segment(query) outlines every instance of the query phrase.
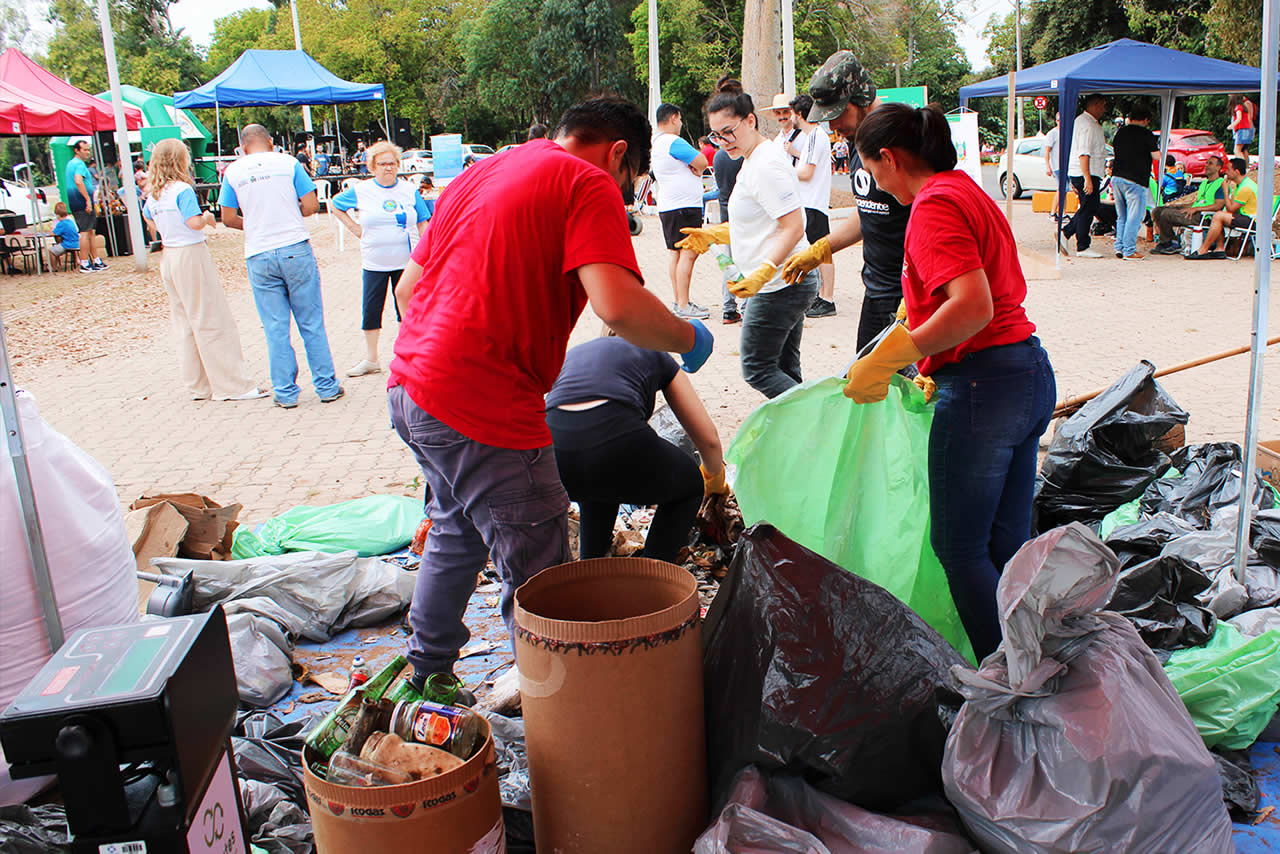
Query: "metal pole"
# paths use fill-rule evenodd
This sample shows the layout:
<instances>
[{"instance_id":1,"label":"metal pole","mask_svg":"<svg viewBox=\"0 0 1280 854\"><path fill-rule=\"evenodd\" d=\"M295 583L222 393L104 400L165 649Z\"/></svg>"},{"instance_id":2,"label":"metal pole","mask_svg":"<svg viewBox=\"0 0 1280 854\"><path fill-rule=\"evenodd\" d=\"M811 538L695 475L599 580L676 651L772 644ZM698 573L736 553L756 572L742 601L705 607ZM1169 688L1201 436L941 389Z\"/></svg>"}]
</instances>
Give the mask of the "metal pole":
<instances>
[{"instance_id":1,"label":"metal pole","mask_svg":"<svg viewBox=\"0 0 1280 854\"><path fill-rule=\"evenodd\" d=\"M1023 57L1021 35L1021 0L1015 0L1015 42L1016 58L1015 69L1020 74L1023 69ZM1024 115L1024 106L1022 98L1017 98L1017 125L1019 138L1025 138Z\"/></svg>"},{"instance_id":2,"label":"metal pole","mask_svg":"<svg viewBox=\"0 0 1280 854\"><path fill-rule=\"evenodd\" d=\"M300 51L302 50L302 45L297 7L297 0L294 0L290 3L295 44L295 48ZM310 109L310 105L303 105L302 109L303 113L304 130L308 133L312 133L312 122Z\"/></svg>"},{"instance_id":3,"label":"metal pole","mask_svg":"<svg viewBox=\"0 0 1280 854\"><path fill-rule=\"evenodd\" d=\"M220 106L215 94L215 123L217 126L217 149L218 157L222 157L221 139Z\"/></svg>"},{"instance_id":4,"label":"metal pole","mask_svg":"<svg viewBox=\"0 0 1280 854\"><path fill-rule=\"evenodd\" d=\"M21 139L23 154L28 172L27 179L30 204L32 212L32 223L33 235L35 232L35 228L39 220L39 215L33 173L33 168L29 152L27 135L23 132ZM39 274L43 274L43 255L38 238L35 243L38 269Z\"/></svg>"},{"instance_id":5,"label":"metal pole","mask_svg":"<svg viewBox=\"0 0 1280 854\"><path fill-rule=\"evenodd\" d=\"M657 0L648 0L648 52L649 68L648 117L651 122L656 122L656 112L661 103L661 95L659 53L659 33Z\"/></svg>"},{"instance_id":6,"label":"metal pole","mask_svg":"<svg viewBox=\"0 0 1280 854\"><path fill-rule=\"evenodd\" d=\"M1010 72L1008 76L1007 143L1006 153L1007 163L1004 192L1006 200L1005 209L1007 219L1012 224L1013 212L1012 214L1013 202L1012 181L1014 177L1013 161L1014 149L1014 142L1015 78L1015 72Z\"/></svg>"},{"instance_id":7,"label":"metal pole","mask_svg":"<svg viewBox=\"0 0 1280 854\"><path fill-rule=\"evenodd\" d=\"M20 505L22 510L26 540L51 652L55 652L63 645L64 636L43 539L29 467L25 451L2 319L0 319L0 412L3 416L7 446L14 471Z\"/></svg>"},{"instance_id":8,"label":"metal pole","mask_svg":"<svg viewBox=\"0 0 1280 854\"><path fill-rule=\"evenodd\" d=\"M104 160L98 135L98 131L94 130L91 134L92 145L94 149L95 161L98 165L99 185L98 190L102 192L102 197L105 202L105 179ZM108 247L108 253L116 257L120 254L117 249L115 237L115 229L111 227L111 216L109 206L103 204L102 209L106 215L108 226L104 239ZM90 199L90 209L95 211L97 217L95 203ZM96 222L94 242L96 242Z\"/></svg>"},{"instance_id":9,"label":"metal pole","mask_svg":"<svg viewBox=\"0 0 1280 854\"><path fill-rule=\"evenodd\" d=\"M781 7L780 11L783 64L783 92L793 96L797 95L795 73L794 36L794 22L792 0L781 0Z\"/></svg>"},{"instance_id":10,"label":"metal pole","mask_svg":"<svg viewBox=\"0 0 1280 854\"><path fill-rule=\"evenodd\" d=\"M1263 13L1261 83L1259 118L1254 125L1260 129L1257 215L1255 222L1255 295L1252 336L1250 384L1243 452L1243 472L1234 566L1235 578L1244 583L1252 516L1251 495L1255 479L1257 438L1263 385L1263 363L1269 323L1270 277L1273 234L1273 210L1276 139L1278 49L1280 45L1280 0L1264 0ZM1266 245L1261 244L1265 235Z\"/></svg>"},{"instance_id":11,"label":"metal pole","mask_svg":"<svg viewBox=\"0 0 1280 854\"><path fill-rule=\"evenodd\" d=\"M99 0L98 7L103 39L114 118L121 190L125 188L126 174L125 162L129 162L130 150L114 43L114 36L111 27L107 0ZM130 191L121 193L125 205L135 272L146 272L148 263L148 252L142 225L139 200L130 167L127 171Z\"/></svg>"}]
</instances>

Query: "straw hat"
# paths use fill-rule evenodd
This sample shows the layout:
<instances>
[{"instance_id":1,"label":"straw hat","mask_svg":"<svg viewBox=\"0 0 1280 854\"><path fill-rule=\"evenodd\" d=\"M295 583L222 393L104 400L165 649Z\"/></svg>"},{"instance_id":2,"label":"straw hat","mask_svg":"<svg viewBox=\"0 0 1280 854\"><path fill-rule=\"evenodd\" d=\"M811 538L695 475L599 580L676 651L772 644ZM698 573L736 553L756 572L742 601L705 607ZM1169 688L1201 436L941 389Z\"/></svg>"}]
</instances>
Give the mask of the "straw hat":
<instances>
[{"instance_id":1,"label":"straw hat","mask_svg":"<svg viewBox=\"0 0 1280 854\"><path fill-rule=\"evenodd\" d=\"M791 109L790 105L791 97L784 93L779 93L774 96L770 109L775 110L785 109L787 110Z\"/></svg>"}]
</instances>

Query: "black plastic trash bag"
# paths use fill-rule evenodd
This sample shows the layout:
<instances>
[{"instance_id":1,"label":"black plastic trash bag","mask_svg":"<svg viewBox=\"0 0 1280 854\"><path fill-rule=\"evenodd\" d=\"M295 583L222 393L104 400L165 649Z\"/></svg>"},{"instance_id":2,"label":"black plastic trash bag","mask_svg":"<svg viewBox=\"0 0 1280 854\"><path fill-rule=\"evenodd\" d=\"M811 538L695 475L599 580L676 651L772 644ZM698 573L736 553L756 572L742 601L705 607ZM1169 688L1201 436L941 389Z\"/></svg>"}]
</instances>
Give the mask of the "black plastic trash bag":
<instances>
[{"instance_id":1,"label":"black plastic trash bag","mask_svg":"<svg viewBox=\"0 0 1280 854\"><path fill-rule=\"evenodd\" d=\"M1231 751L1215 748L1211 753L1217 765L1223 792L1223 798L1233 816L1244 819L1252 817L1259 809L1261 802L1261 792L1252 772L1248 751Z\"/></svg>"},{"instance_id":2,"label":"black plastic trash bag","mask_svg":"<svg viewBox=\"0 0 1280 854\"><path fill-rule=\"evenodd\" d=\"M51 852L70 851L70 842L68 834L65 808L60 805L30 806L21 804L0 807L0 852L7 854L47 854Z\"/></svg>"},{"instance_id":3,"label":"black plastic trash bag","mask_svg":"<svg viewBox=\"0 0 1280 854\"><path fill-rule=\"evenodd\" d=\"M1154 366L1144 360L1058 427L1037 480L1035 497L1036 529L1042 532L1076 520L1096 527L1106 514L1138 496L1169 467L1169 457L1155 446L1158 440L1176 426L1188 423L1189 417L1153 378Z\"/></svg>"},{"instance_id":4,"label":"black plastic trash bag","mask_svg":"<svg viewBox=\"0 0 1280 854\"><path fill-rule=\"evenodd\" d=\"M1115 592L1106 607L1126 617L1134 624L1145 643L1154 650L1172 650L1206 643L1216 628L1217 618L1213 612L1197 603L1196 596L1210 587L1211 581L1193 563L1182 557L1160 555L1124 569L1119 575Z\"/></svg>"},{"instance_id":5,"label":"black plastic trash bag","mask_svg":"<svg viewBox=\"0 0 1280 854\"><path fill-rule=\"evenodd\" d=\"M1274 569L1280 570L1280 508L1259 511L1254 517L1251 527L1251 545L1263 562Z\"/></svg>"},{"instance_id":6,"label":"black plastic trash bag","mask_svg":"<svg viewBox=\"0 0 1280 854\"><path fill-rule=\"evenodd\" d=\"M767 524L746 530L704 623L704 668L709 765L713 802L721 804L738 770L753 763L768 772L792 772L827 794L872 810L892 810L911 799L942 791L939 770L945 733L936 711L935 691L949 683L950 668L969 666L940 635L890 593L795 543Z\"/></svg>"},{"instance_id":7,"label":"black plastic trash bag","mask_svg":"<svg viewBox=\"0 0 1280 854\"><path fill-rule=\"evenodd\" d=\"M1007 564L996 591L1005 641L976 671L956 669L966 701L948 736L943 771L947 794L978 845L989 854L1062 854L1092 852L1232 854L1235 848L1217 769L1186 709L1155 657L1125 618L1101 610L1114 594L1119 561L1087 527L1074 523L1029 541Z\"/></svg>"},{"instance_id":8,"label":"black plastic trash bag","mask_svg":"<svg viewBox=\"0 0 1280 854\"><path fill-rule=\"evenodd\" d=\"M918 804L906 815L887 815L870 812L817 791L795 775L768 776L752 765L741 771L732 786L728 804L710 828L696 841L693 854L735 854L746 849L752 852L813 852L817 854L973 854L975 848L964 836L954 811L941 797Z\"/></svg>"},{"instance_id":9,"label":"black plastic trash bag","mask_svg":"<svg viewBox=\"0 0 1280 854\"><path fill-rule=\"evenodd\" d=\"M301 750L306 734L315 721L312 717L286 724L273 714L261 711L241 713L232 736L232 745L235 756L237 773L243 779L255 780L279 787L296 804L305 810L307 806L304 789Z\"/></svg>"},{"instance_id":10,"label":"black plastic trash bag","mask_svg":"<svg viewBox=\"0 0 1280 854\"><path fill-rule=\"evenodd\" d=\"M1181 473L1179 477L1162 478L1151 483L1141 496L1140 511L1144 517L1165 511L1181 518L1202 530L1210 528L1214 514L1225 507L1239 506L1242 471L1242 450L1236 443L1209 443L1180 448L1171 455L1170 462ZM1264 510L1272 507L1272 494L1261 477L1257 474L1248 497L1252 507Z\"/></svg>"},{"instance_id":11,"label":"black plastic trash bag","mask_svg":"<svg viewBox=\"0 0 1280 854\"><path fill-rule=\"evenodd\" d=\"M1159 513L1135 523L1116 528L1106 540L1106 545L1115 553L1123 570L1160 555L1169 542L1198 530L1194 525L1168 513Z\"/></svg>"}]
</instances>

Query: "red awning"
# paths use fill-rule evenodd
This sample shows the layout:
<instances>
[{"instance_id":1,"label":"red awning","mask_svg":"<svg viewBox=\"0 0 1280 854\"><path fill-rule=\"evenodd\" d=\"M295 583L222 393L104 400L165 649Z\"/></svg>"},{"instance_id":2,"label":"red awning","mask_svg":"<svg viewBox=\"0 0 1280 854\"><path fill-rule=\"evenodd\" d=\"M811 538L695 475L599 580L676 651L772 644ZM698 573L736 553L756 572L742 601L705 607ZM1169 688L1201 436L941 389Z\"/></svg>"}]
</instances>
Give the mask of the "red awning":
<instances>
[{"instance_id":1,"label":"red awning","mask_svg":"<svg viewBox=\"0 0 1280 854\"><path fill-rule=\"evenodd\" d=\"M60 79L34 62L17 49L11 48L0 54L0 134L7 135L27 134L44 136L85 134L96 131L115 129L114 115L110 104ZM124 104L126 125L131 131L142 127L142 114L138 108Z\"/></svg>"}]
</instances>

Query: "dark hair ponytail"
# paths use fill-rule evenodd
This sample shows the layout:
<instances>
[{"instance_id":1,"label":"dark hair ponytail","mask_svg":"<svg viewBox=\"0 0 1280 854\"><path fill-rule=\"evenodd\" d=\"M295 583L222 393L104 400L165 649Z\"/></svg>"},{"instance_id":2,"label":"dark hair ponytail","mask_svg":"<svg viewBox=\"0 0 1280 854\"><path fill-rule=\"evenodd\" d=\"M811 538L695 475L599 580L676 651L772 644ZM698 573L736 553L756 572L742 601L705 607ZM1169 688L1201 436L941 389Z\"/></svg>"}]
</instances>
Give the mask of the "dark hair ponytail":
<instances>
[{"instance_id":1,"label":"dark hair ponytail","mask_svg":"<svg viewBox=\"0 0 1280 854\"><path fill-rule=\"evenodd\" d=\"M951 137L951 130L945 116L937 106L931 105L921 108L913 108L905 104L891 103L881 106L868 113L858 127L855 144L861 159L880 160L880 149L894 148L906 151L916 156L938 172L955 169L958 159Z\"/></svg>"},{"instance_id":2,"label":"dark hair ponytail","mask_svg":"<svg viewBox=\"0 0 1280 854\"><path fill-rule=\"evenodd\" d=\"M739 80L728 75L724 75L717 81L715 93L707 101L705 108L706 114L728 110L733 115L739 118L744 118L749 115L753 115L755 111L753 100L749 94L745 93Z\"/></svg>"}]
</instances>

